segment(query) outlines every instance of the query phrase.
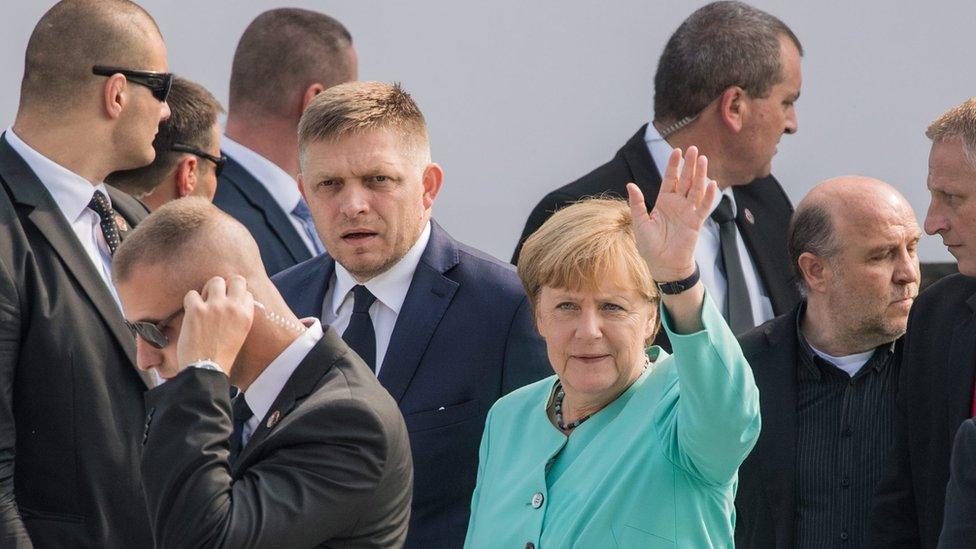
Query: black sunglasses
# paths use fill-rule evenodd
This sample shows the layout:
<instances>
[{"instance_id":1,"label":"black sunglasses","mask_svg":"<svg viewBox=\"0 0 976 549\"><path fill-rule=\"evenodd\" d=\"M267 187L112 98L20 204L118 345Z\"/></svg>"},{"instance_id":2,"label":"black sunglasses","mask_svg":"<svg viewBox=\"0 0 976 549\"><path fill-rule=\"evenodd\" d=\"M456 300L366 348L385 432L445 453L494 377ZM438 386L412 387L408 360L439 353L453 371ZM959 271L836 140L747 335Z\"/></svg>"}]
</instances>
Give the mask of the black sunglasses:
<instances>
[{"instance_id":1,"label":"black sunglasses","mask_svg":"<svg viewBox=\"0 0 976 549\"><path fill-rule=\"evenodd\" d=\"M134 70L96 65L92 67L92 73L96 75L109 77L115 74L121 74L129 81L146 87L150 89L154 97L161 102L165 102L171 89L174 74L170 73Z\"/></svg>"},{"instance_id":2,"label":"black sunglasses","mask_svg":"<svg viewBox=\"0 0 976 549\"><path fill-rule=\"evenodd\" d=\"M134 337L137 336L149 344L158 349L163 349L170 343L169 338L162 332L175 318L185 310L182 307L158 323L154 323L146 321L129 322L128 320L124 320L125 324L132 333Z\"/></svg>"},{"instance_id":3,"label":"black sunglasses","mask_svg":"<svg viewBox=\"0 0 976 549\"><path fill-rule=\"evenodd\" d=\"M172 151L188 153L208 160L212 162L216 165L215 173L216 177L220 175L227 161L227 157L223 155L218 157L207 153L197 148L187 145L179 143L175 143L170 148Z\"/></svg>"}]
</instances>

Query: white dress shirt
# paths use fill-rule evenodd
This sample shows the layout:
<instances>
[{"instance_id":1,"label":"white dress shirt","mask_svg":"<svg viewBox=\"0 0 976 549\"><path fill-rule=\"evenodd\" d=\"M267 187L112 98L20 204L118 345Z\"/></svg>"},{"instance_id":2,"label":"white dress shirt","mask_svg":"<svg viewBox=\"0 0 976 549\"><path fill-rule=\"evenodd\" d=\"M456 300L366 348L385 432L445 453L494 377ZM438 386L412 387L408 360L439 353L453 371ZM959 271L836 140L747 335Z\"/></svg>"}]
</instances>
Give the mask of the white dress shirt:
<instances>
[{"instance_id":1,"label":"white dress shirt","mask_svg":"<svg viewBox=\"0 0 976 549\"><path fill-rule=\"evenodd\" d=\"M242 448L246 445L250 438L269 411L283 388L298 366L323 336L323 327L317 318L301 319L307 329L278 356L265 369L251 384L244 393L245 400L253 415L244 425L242 429ZM260 314L260 310L256 309L256 314Z\"/></svg>"},{"instance_id":2,"label":"white dress shirt","mask_svg":"<svg viewBox=\"0 0 976 549\"><path fill-rule=\"evenodd\" d=\"M110 293L121 310L121 303L111 278L111 253L100 226L101 219L97 213L88 207L96 190L101 191L111 207L111 200L104 183L92 183L46 157L31 147L16 135L11 126L6 131L7 142L23 159L35 174L53 198L59 209L77 237L96 270L104 281Z\"/></svg>"},{"instance_id":3,"label":"white dress shirt","mask_svg":"<svg viewBox=\"0 0 976 549\"><path fill-rule=\"evenodd\" d=\"M403 258L386 271L362 284L377 298L368 310L373 324L376 343L376 375L380 372L398 316L418 265L429 240L431 228L429 220L419 238L407 252ZM343 334L350 322L354 302L353 289L358 283L346 269L337 262L323 301L323 319L339 333Z\"/></svg>"},{"instance_id":4,"label":"white dress shirt","mask_svg":"<svg viewBox=\"0 0 976 549\"><path fill-rule=\"evenodd\" d=\"M237 162L265 187L280 208L286 215L312 256L316 255L315 246L309 237L301 220L292 213L302 197L296 180L274 163L257 153L224 135L221 141L221 149L223 153L232 158Z\"/></svg>"},{"instance_id":5,"label":"white dress shirt","mask_svg":"<svg viewBox=\"0 0 976 549\"><path fill-rule=\"evenodd\" d=\"M718 223L708 216L703 226L693 255L698 264L702 281L720 311L726 311L727 291L727 281L721 270L721 243ZM763 285L754 261L746 246L741 234L736 226L736 241L747 287L754 321L758 325L774 317L771 301ZM651 157L662 177L673 149L654 127L653 123L648 123L645 138ZM736 203L731 186L715 196L709 215L717 208L723 196L728 196L731 202L733 215L737 215Z\"/></svg>"}]
</instances>

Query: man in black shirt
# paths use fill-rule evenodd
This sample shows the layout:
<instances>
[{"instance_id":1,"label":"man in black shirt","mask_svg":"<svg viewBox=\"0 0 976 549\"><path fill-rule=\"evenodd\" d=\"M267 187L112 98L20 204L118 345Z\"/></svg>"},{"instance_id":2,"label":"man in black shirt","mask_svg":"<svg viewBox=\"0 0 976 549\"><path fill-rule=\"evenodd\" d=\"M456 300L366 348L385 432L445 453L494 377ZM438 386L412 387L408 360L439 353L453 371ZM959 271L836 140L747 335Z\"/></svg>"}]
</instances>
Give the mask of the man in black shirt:
<instances>
[{"instance_id":1,"label":"man in black shirt","mask_svg":"<svg viewBox=\"0 0 976 549\"><path fill-rule=\"evenodd\" d=\"M815 187L799 205L790 226L788 241L792 263L805 298L791 313L783 314L739 338L760 389L763 429L754 451L740 469L737 508L736 543L737 547L862 547L865 541L868 517L874 490L881 477L887 450L894 440L892 423L897 375L896 342L906 331L908 314L918 290L920 276L917 252L920 230L911 206L895 189L885 183L870 178L847 176L826 181Z\"/></svg>"}]
</instances>

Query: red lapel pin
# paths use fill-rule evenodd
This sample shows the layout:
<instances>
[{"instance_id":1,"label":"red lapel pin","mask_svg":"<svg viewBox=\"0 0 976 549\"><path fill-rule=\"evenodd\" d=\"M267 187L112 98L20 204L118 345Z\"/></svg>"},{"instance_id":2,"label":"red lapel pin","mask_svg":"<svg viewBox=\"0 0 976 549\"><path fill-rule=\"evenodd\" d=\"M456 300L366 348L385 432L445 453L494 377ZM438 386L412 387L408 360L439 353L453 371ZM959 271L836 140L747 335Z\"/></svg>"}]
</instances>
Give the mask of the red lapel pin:
<instances>
[{"instance_id":1,"label":"red lapel pin","mask_svg":"<svg viewBox=\"0 0 976 549\"><path fill-rule=\"evenodd\" d=\"M266 423L268 429L273 428L279 421L281 417L281 412L276 410L271 414Z\"/></svg>"}]
</instances>

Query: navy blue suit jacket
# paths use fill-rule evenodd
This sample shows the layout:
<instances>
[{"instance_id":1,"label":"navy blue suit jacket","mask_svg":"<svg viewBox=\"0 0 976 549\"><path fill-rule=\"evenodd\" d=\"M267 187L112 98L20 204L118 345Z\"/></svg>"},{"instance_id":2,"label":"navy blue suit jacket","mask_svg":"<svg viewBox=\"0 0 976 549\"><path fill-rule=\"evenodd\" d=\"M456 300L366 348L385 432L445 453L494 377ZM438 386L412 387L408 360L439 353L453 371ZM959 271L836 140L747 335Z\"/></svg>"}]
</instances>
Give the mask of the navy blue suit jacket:
<instances>
[{"instance_id":1,"label":"navy blue suit jacket","mask_svg":"<svg viewBox=\"0 0 976 549\"><path fill-rule=\"evenodd\" d=\"M488 410L497 399L515 389L552 374L543 343L535 331L530 305L513 267L452 239L439 225L432 221L431 235L400 312L378 379L397 401L408 428L415 470L413 507L406 547L462 547L477 473L479 444ZM290 307L301 317L321 317L324 297L335 268L335 261L326 253L279 274L273 279Z\"/></svg>"},{"instance_id":2,"label":"navy blue suit jacket","mask_svg":"<svg viewBox=\"0 0 976 549\"><path fill-rule=\"evenodd\" d=\"M243 224L250 232L258 245L266 272L270 275L280 272L311 257L309 249L289 219L288 214L282 210L263 184L230 156L219 178L216 192L213 203Z\"/></svg>"}]
</instances>

